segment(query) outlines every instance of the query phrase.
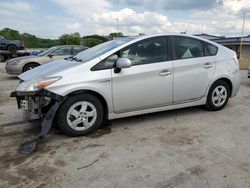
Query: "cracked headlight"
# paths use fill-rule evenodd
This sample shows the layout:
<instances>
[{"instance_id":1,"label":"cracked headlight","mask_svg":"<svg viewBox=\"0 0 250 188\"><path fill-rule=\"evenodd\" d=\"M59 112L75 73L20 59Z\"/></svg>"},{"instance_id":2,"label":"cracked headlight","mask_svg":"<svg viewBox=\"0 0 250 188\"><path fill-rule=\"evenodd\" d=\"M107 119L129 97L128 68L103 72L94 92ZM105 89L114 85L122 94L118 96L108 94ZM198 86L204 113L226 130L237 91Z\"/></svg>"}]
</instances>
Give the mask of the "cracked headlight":
<instances>
[{"instance_id":1,"label":"cracked headlight","mask_svg":"<svg viewBox=\"0 0 250 188\"><path fill-rule=\"evenodd\" d=\"M60 77L52 77L48 78L39 78L32 80L24 81L19 84L16 89L16 91L21 91L28 92L37 91L43 89L53 83L59 80L60 79L62 78Z\"/></svg>"}]
</instances>

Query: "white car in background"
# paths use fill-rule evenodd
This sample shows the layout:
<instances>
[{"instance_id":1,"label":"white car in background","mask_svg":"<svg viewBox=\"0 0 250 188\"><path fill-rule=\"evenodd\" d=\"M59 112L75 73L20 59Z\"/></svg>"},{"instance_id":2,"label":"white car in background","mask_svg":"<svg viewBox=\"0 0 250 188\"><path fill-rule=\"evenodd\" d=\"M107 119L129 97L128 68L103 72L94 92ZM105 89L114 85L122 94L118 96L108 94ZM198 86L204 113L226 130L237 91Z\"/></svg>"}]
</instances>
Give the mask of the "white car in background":
<instances>
[{"instance_id":1,"label":"white car in background","mask_svg":"<svg viewBox=\"0 0 250 188\"><path fill-rule=\"evenodd\" d=\"M15 90L11 95L17 98L19 108L27 109L30 120L41 118L47 121L55 118L59 126L64 133L71 136L84 135L97 129L105 119L113 119L192 106L205 105L207 109L215 111L220 110L227 104L230 97L236 96L240 86L239 66L235 52L218 44L202 38L184 35L149 35L137 37L128 37L110 41L88 49L67 60L59 60L36 68L20 75L21 81ZM57 103L59 107L53 108Z\"/></svg>"}]
</instances>

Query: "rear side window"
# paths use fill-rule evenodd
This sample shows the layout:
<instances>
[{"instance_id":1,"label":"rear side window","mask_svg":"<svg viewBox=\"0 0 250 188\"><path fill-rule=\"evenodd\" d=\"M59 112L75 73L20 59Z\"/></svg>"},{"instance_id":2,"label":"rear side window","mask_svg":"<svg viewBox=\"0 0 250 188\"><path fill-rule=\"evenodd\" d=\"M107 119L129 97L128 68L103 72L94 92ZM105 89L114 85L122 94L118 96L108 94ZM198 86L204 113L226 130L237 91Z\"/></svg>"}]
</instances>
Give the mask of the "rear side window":
<instances>
[{"instance_id":1,"label":"rear side window","mask_svg":"<svg viewBox=\"0 0 250 188\"><path fill-rule=\"evenodd\" d=\"M218 51L218 47L216 47L216 46L209 43L205 42L205 46L207 51L206 55L209 56L215 56L216 55Z\"/></svg>"},{"instance_id":2,"label":"rear side window","mask_svg":"<svg viewBox=\"0 0 250 188\"><path fill-rule=\"evenodd\" d=\"M52 55L56 56L60 56L71 55L71 47L70 46L68 47L62 47L57 49L50 53Z\"/></svg>"},{"instance_id":3,"label":"rear side window","mask_svg":"<svg viewBox=\"0 0 250 188\"><path fill-rule=\"evenodd\" d=\"M186 37L174 37L175 53L176 59L181 59L194 58L201 57L205 56L205 53L204 48L201 41L194 39Z\"/></svg>"}]
</instances>

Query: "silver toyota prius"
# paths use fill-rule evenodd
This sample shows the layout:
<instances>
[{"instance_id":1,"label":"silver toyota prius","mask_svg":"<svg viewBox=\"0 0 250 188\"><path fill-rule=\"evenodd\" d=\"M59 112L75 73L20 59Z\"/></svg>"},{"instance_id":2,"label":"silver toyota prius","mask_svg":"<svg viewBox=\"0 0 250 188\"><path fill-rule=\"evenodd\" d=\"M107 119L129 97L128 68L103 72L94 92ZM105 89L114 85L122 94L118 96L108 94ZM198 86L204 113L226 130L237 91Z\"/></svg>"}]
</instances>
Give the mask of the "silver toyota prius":
<instances>
[{"instance_id":1,"label":"silver toyota prius","mask_svg":"<svg viewBox=\"0 0 250 188\"><path fill-rule=\"evenodd\" d=\"M40 66L19 76L20 82L11 95L17 99L18 107L27 111L27 116L29 120L41 119L44 123L56 123L64 133L70 136L77 136L84 135L97 129L104 121L119 118L186 107L204 105L209 110L215 111L220 110L228 103L229 98L236 96L240 86L239 66L235 52L218 44L205 39L186 35L175 35L162 34L158 35L148 35L136 37L127 37L109 41L84 51L66 60L60 60Z\"/></svg>"}]
</instances>

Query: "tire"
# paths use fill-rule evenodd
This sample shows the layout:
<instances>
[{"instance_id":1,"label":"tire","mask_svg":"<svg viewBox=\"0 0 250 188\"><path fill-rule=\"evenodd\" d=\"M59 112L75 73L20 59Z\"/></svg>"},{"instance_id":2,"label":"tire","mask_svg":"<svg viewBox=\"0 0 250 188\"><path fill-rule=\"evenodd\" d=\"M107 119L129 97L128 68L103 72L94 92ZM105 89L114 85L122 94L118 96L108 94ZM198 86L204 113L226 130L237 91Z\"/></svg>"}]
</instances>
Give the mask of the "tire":
<instances>
[{"instance_id":1,"label":"tire","mask_svg":"<svg viewBox=\"0 0 250 188\"><path fill-rule=\"evenodd\" d=\"M4 62L5 60L5 56L1 54L0 55L0 62Z\"/></svg>"},{"instance_id":2,"label":"tire","mask_svg":"<svg viewBox=\"0 0 250 188\"><path fill-rule=\"evenodd\" d=\"M25 72L29 70L34 69L34 68L39 66L39 64L35 63L29 63L25 65L22 72Z\"/></svg>"},{"instance_id":3,"label":"tire","mask_svg":"<svg viewBox=\"0 0 250 188\"><path fill-rule=\"evenodd\" d=\"M229 86L226 82L222 80L218 80L212 85L210 89L207 97L206 108L211 111L216 111L220 110L224 108L228 102L230 94L230 91Z\"/></svg>"},{"instance_id":4,"label":"tire","mask_svg":"<svg viewBox=\"0 0 250 188\"><path fill-rule=\"evenodd\" d=\"M81 93L83 94L74 95L68 98L62 105L59 110L57 114L57 123L59 127L66 135L71 136L82 136L93 131L97 130L103 121L104 112L102 104L98 98L91 94L87 93Z\"/></svg>"},{"instance_id":5,"label":"tire","mask_svg":"<svg viewBox=\"0 0 250 188\"><path fill-rule=\"evenodd\" d=\"M13 55L15 55L17 51L17 47L14 45L9 45L7 49L8 49L9 52Z\"/></svg>"}]
</instances>

